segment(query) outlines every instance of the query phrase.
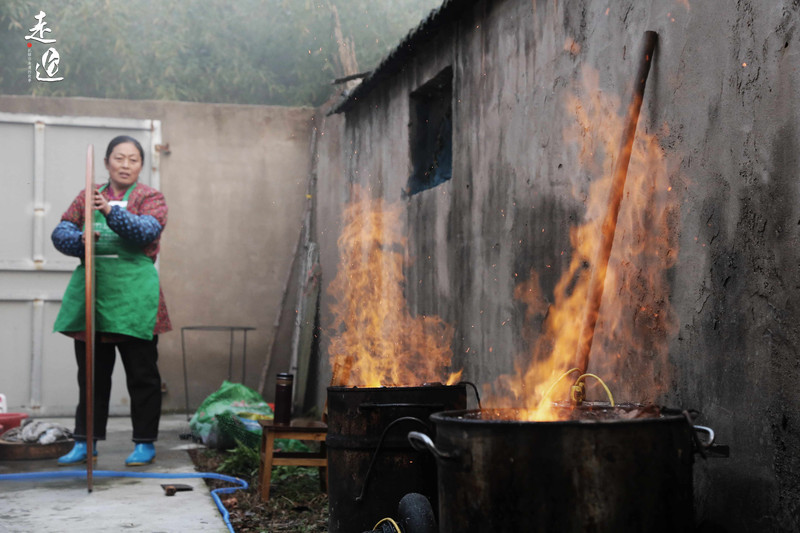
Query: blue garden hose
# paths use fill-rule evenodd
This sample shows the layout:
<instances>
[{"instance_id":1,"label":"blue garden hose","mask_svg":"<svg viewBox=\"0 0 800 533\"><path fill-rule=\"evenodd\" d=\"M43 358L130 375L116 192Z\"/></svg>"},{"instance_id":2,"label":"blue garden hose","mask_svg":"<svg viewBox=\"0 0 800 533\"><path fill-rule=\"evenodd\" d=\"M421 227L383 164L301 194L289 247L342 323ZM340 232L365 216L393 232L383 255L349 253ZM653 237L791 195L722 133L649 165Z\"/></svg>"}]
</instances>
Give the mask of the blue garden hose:
<instances>
[{"instance_id":1,"label":"blue garden hose","mask_svg":"<svg viewBox=\"0 0 800 533\"><path fill-rule=\"evenodd\" d=\"M240 486L218 488L211 491L211 495L216 504L229 531L235 533L229 518L229 513L220 500L219 494L231 493L237 490L248 488L248 483L240 478L214 473L205 472L189 473L161 473L93 470L93 476L100 478L126 477L133 478L179 479L198 478L207 478L216 479L238 484ZM72 470L62 471L53 471L7 474L0 474L0 481L23 481L49 479L78 478L86 479L88 473L84 470Z\"/></svg>"}]
</instances>

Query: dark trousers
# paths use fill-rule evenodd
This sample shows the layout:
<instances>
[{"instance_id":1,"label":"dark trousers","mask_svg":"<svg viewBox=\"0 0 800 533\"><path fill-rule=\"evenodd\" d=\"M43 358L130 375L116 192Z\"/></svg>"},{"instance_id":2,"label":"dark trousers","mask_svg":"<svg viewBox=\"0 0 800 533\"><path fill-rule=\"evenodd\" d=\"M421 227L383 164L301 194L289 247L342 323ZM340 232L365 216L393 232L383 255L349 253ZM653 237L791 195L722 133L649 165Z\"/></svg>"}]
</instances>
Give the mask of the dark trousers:
<instances>
[{"instance_id":1,"label":"dark trousers","mask_svg":"<svg viewBox=\"0 0 800 533\"><path fill-rule=\"evenodd\" d=\"M161 408L161 379L157 364L158 355L157 348L158 336L149 341L132 338L123 342L115 343L104 343L96 342L93 355L94 381L93 399L94 403L93 417L94 421L93 434L94 439L101 440L105 439L113 372L116 356L116 349L118 349L125 369L127 388L131 401L131 413L134 442L152 442L157 439ZM85 342L75 340L75 352L78 365L78 380L80 393L79 402L76 412L74 437L86 440L86 369Z\"/></svg>"}]
</instances>

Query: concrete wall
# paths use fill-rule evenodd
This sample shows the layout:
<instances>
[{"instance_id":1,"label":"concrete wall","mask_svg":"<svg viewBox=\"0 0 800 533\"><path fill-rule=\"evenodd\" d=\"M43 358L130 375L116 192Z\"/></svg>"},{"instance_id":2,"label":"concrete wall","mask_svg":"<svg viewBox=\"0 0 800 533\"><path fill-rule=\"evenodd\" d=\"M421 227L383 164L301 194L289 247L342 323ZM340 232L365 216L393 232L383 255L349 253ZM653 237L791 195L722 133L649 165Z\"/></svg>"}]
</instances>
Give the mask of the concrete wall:
<instances>
[{"instance_id":1,"label":"concrete wall","mask_svg":"<svg viewBox=\"0 0 800 533\"><path fill-rule=\"evenodd\" d=\"M320 311L320 333L318 369L316 384L316 397L312 397L311 402L321 406L326 402L326 388L331 382L331 368L327 354L330 338L331 317L329 311L332 299L329 289L330 284L336 275L339 259L337 241L342 229L342 209L349 198L350 188L345 166L351 152L343 143L347 142L344 135L344 115L330 115L320 113L316 126L319 132L317 144L317 173L315 215L316 223L314 236L319 245L321 270Z\"/></svg>"},{"instance_id":2,"label":"concrete wall","mask_svg":"<svg viewBox=\"0 0 800 533\"><path fill-rule=\"evenodd\" d=\"M0 96L0 107L4 112L52 115L145 118L161 120L163 141L170 149L161 158L161 187L169 207L169 220L163 236L159 262L161 281L174 329L159 339L161 373L168 391L164 398L164 410L184 410L185 400L181 339L181 327L201 325L247 326L257 328L247 335L247 360L244 383L256 389L276 333L274 325L301 229L309 168L309 144L313 109L71 98L41 98ZM228 377L230 337L226 332L187 331L185 335L191 410ZM276 354L267 375L288 370L291 341L290 330L277 343ZM234 336L233 381L241 382L243 337L240 332ZM265 396L270 402L275 380L266 382Z\"/></svg>"},{"instance_id":3,"label":"concrete wall","mask_svg":"<svg viewBox=\"0 0 800 533\"><path fill-rule=\"evenodd\" d=\"M800 399L796 384L800 378L798 289L800 285L798 176L800 71L796 67L800 51L800 11L795 2L578 1L510 0L477 2L433 40L414 45L420 53L341 116L326 118L319 169L318 224L330 231L342 224L339 216L349 183L369 183L374 193L397 201L410 173L408 146L409 94L447 65L454 66L453 179L407 200L409 305L415 312L436 313L455 326L454 361L465 368L465 378L484 385L513 370L516 355L525 349L524 308L514 298L517 274L538 271L544 295L551 296L571 254L570 227L588 214L587 194L596 177L578 163L592 145L576 145L562 137L581 111L564 105L589 66L596 74L600 92L626 98L645 30L657 31L659 39L637 135L656 135L664 180L678 201L666 218L669 243L678 256L667 272L672 329L661 330L671 369L640 376L664 387L654 399L668 405L702 411L700 421L716 429L718 441L731 446L731 458L698 460L695 467L696 521L709 531L799 531L800 523ZM335 246L320 233L325 285L336 275ZM322 326L328 323L329 294L322 295ZM631 380L642 367L618 367ZM583 101L592 100L594 92L584 88ZM643 352L646 357L658 347L649 345Z\"/></svg>"}]
</instances>

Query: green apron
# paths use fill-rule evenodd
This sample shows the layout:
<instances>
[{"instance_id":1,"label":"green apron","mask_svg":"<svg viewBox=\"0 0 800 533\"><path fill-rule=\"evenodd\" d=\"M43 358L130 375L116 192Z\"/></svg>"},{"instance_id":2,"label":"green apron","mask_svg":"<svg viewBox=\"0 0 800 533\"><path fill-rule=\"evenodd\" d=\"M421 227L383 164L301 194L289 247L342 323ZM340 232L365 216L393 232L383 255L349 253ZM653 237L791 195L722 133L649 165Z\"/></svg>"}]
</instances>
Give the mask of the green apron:
<instances>
[{"instance_id":1,"label":"green apron","mask_svg":"<svg viewBox=\"0 0 800 533\"><path fill-rule=\"evenodd\" d=\"M152 339L159 303L159 278L153 262L138 246L128 243L108 227L105 216L100 211L94 211L94 230L101 234L95 245L95 331L127 335L146 340ZM54 326L54 332L76 332L85 331L85 267L83 260L73 273L64 295L59 313ZM129 188L121 202L108 202L126 209L129 195L136 185ZM92 232L85 232L88 239Z\"/></svg>"}]
</instances>

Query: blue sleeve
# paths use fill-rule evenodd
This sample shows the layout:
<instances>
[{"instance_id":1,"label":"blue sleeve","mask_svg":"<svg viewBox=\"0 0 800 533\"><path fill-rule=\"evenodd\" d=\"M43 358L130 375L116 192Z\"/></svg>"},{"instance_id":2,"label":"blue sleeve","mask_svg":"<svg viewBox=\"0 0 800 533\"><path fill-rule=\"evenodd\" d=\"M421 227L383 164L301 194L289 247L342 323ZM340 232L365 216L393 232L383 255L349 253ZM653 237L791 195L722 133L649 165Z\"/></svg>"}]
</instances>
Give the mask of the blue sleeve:
<instances>
[{"instance_id":1,"label":"blue sleeve","mask_svg":"<svg viewBox=\"0 0 800 533\"><path fill-rule=\"evenodd\" d=\"M115 205L106 217L106 220L109 227L122 238L137 245L143 246L157 239L162 231L162 227L155 217L148 215L135 215L128 212Z\"/></svg>"},{"instance_id":2,"label":"blue sleeve","mask_svg":"<svg viewBox=\"0 0 800 533\"><path fill-rule=\"evenodd\" d=\"M76 257L83 258L84 254L84 246L82 240L82 232L78 226L71 222L67 221L61 221L52 232L51 239L56 249L60 252L66 255Z\"/></svg>"}]
</instances>

